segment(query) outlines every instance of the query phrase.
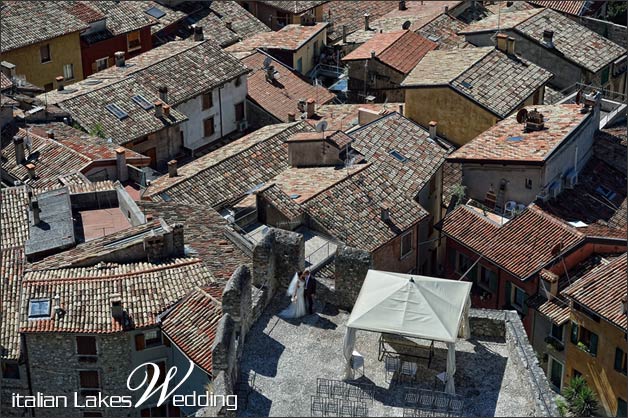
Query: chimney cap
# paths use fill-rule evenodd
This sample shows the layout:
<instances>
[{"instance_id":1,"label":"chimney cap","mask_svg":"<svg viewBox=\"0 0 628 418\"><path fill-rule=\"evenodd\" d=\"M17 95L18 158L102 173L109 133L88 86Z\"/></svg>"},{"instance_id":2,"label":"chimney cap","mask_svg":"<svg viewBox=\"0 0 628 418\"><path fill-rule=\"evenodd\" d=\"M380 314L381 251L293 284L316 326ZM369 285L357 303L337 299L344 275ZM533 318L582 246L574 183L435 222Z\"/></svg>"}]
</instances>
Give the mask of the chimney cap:
<instances>
[{"instance_id":1,"label":"chimney cap","mask_svg":"<svg viewBox=\"0 0 628 418\"><path fill-rule=\"evenodd\" d=\"M429 122L429 126L437 126L438 122L437 121L433 121L433 120Z\"/></svg>"},{"instance_id":2,"label":"chimney cap","mask_svg":"<svg viewBox=\"0 0 628 418\"><path fill-rule=\"evenodd\" d=\"M501 32L496 35L499 38L507 39L508 37L509 36L505 33Z\"/></svg>"},{"instance_id":3,"label":"chimney cap","mask_svg":"<svg viewBox=\"0 0 628 418\"><path fill-rule=\"evenodd\" d=\"M115 152L117 153L115 154L124 154L125 152L125 148L121 147L117 147L119 148L116 148Z\"/></svg>"},{"instance_id":4,"label":"chimney cap","mask_svg":"<svg viewBox=\"0 0 628 418\"><path fill-rule=\"evenodd\" d=\"M54 79L58 82L62 82L64 81L64 77L60 75L61 76L58 76Z\"/></svg>"},{"instance_id":5,"label":"chimney cap","mask_svg":"<svg viewBox=\"0 0 628 418\"><path fill-rule=\"evenodd\" d=\"M175 159L168 161L168 163L166 163L170 166L171 165L175 165L177 164L177 160Z\"/></svg>"},{"instance_id":6,"label":"chimney cap","mask_svg":"<svg viewBox=\"0 0 628 418\"><path fill-rule=\"evenodd\" d=\"M168 87L165 85L160 85L158 88L159 92L166 92L168 91Z\"/></svg>"},{"instance_id":7,"label":"chimney cap","mask_svg":"<svg viewBox=\"0 0 628 418\"><path fill-rule=\"evenodd\" d=\"M312 104L315 103L315 99L313 98L309 98L307 101L308 104Z\"/></svg>"},{"instance_id":8,"label":"chimney cap","mask_svg":"<svg viewBox=\"0 0 628 418\"><path fill-rule=\"evenodd\" d=\"M34 170L36 168L34 164L33 163L29 163L24 166L28 169L26 170Z\"/></svg>"}]
</instances>

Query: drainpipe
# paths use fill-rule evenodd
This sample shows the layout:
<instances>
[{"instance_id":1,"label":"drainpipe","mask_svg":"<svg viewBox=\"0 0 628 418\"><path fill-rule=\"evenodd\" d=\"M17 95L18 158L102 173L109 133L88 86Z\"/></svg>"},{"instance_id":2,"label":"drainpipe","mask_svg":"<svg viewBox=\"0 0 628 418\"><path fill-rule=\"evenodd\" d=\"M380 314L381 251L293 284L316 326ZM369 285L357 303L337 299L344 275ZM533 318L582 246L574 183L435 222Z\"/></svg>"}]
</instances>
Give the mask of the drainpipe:
<instances>
[{"instance_id":1,"label":"drainpipe","mask_svg":"<svg viewBox=\"0 0 628 418\"><path fill-rule=\"evenodd\" d=\"M223 125L222 108L221 91L224 86L225 85L221 85L218 90L219 96L219 110L220 130L220 138L222 141L223 135Z\"/></svg>"}]
</instances>

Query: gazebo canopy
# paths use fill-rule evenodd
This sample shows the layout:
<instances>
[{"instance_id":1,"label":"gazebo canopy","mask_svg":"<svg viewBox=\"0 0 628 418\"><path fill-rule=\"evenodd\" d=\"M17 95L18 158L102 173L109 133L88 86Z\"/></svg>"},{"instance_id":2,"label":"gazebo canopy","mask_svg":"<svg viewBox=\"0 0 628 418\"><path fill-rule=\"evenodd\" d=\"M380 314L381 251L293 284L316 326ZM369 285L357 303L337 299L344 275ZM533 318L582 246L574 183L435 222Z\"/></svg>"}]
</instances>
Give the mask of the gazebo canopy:
<instances>
[{"instance_id":1,"label":"gazebo canopy","mask_svg":"<svg viewBox=\"0 0 628 418\"><path fill-rule=\"evenodd\" d=\"M456 341L470 298L471 283L415 275L369 270L347 324L348 328L396 334L452 343Z\"/></svg>"}]
</instances>

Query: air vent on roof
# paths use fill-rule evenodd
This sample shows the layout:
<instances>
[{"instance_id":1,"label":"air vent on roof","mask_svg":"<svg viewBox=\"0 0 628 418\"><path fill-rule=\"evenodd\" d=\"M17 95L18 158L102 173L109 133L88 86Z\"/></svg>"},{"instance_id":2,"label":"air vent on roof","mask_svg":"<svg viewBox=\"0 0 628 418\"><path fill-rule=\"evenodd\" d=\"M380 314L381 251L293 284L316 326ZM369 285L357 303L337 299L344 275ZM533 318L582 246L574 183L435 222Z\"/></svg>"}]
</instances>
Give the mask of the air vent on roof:
<instances>
[{"instance_id":1,"label":"air vent on roof","mask_svg":"<svg viewBox=\"0 0 628 418\"><path fill-rule=\"evenodd\" d=\"M434 42L438 42L440 39L440 37L433 35L428 35L428 39Z\"/></svg>"},{"instance_id":2,"label":"air vent on roof","mask_svg":"<svg viewBox=\"0 0 628 418\"><path fill-rule=\"evenodd\" d=\"M404 156L395 150L391 150L393 151L390 151L390 155L396 159L402 162L406 162L408 159Z\"/></svg>"},{"instance_id":3,"label":"air vent on roof","mask_svg":"<svg viewBox=\"0 0 628 418\"><path fill-rule=\"evenodd\" d=\"M472 88L472 87L471 83L467 82L468 81L464 81L460 83L462 84L462 85L467 88Z\"/></svg>"},{"instance_id":4,"label":"air vent on roof","mask_svg":"<svg viewBox=\"0 0 628 418\"><path fill-rule=\"evenodd\" d=\"M298 194L290 194L290 198L293 199L297 199L302 195Z\"/></svg>"},{"instance_id":5,"label":"air vent on roof","mask_svg":"<svg viewBox=\"0 0 628 418\"><path fill-rule=\"evenodd\" d=\"M92 79L90 80L86 80L82 83L85 85L96 85L102 83L102 80Z\"/></svg>"},{"instance_id":6,"label":"air vent on roof","mask_svg":"<svg viewBox=\"0 0 628 418\"><path fill-rule=\"evenodd\" d=\"M69 94L74 93L78 91L78 89L66 88L63 89L65 90L61 90L57 92L60 94Z\"/></svg>"},{"instance_id":7,"label":"air vent on roof","mask_svg":"<svg viewBox=\"0 0 628 418\"><path fill-rule=\"evenodd\" d=\"M132 100L143 108L143 109L148 110L153 109L154 105L144 97L140 95L136 95L132 97Z\"/></svg>"},{"instance_id":8,"label":"air vent on roof","mask_svg":"<svg viewBox=\"0 0 628 418\"><path fill-rule=\"evenodd\" d=\"M124 118L128 117L128 114L116 104L108 104L105 108L120 120L124 119Z\"/></svg>"},{"instance_id":9,"label":"air vent on roof","mask_svg":"<svg viewBox=\"0 0 628 418\"><path fill-rule=\"evenodd\" d=\"M161 10L160 9L155 7L152 7L145 11L145 12L151 16L157 19L159 19L167 14Z\"/></svg>"}]
</instances>

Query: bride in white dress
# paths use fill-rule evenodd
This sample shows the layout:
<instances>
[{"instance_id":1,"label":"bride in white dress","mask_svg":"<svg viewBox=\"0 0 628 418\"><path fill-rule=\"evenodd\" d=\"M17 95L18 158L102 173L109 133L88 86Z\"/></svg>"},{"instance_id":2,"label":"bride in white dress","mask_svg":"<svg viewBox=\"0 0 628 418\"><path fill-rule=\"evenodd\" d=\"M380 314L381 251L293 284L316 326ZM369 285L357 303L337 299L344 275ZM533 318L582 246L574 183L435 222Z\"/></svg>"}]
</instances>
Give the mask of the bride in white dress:
<instances>
[{"instance_id":1,"label":"bride in white dress","mask_svg":"<svg viewBox=\"0 0 628 418\"><path fill-rule=\"evenodd\" d=\"M291 304L278 315L281 317L287 319L291 319L303 317L307 314L307 309L304 295L305 281L303 277L301 277L296 272L288 288L287 293L291 298Z\"/></svg>"}]
</instances>

